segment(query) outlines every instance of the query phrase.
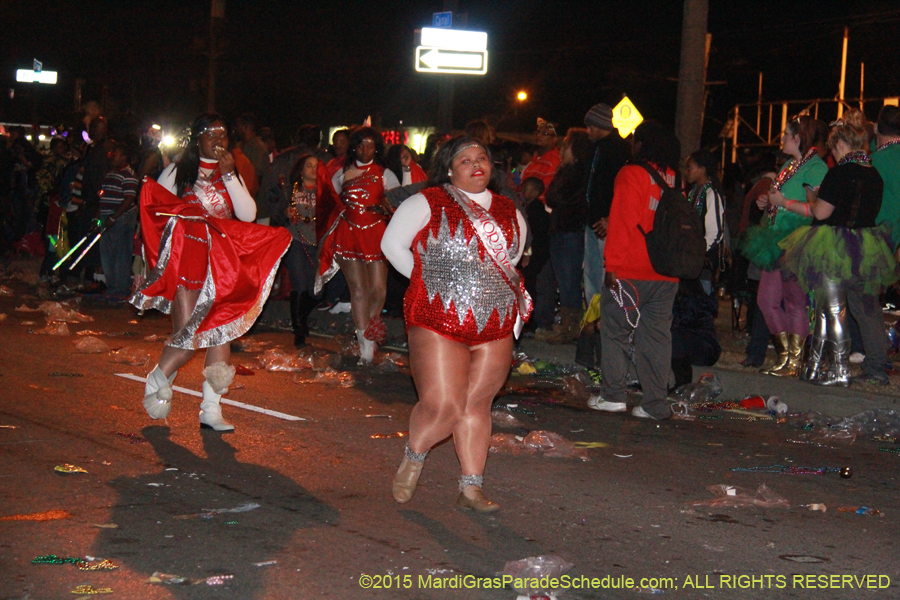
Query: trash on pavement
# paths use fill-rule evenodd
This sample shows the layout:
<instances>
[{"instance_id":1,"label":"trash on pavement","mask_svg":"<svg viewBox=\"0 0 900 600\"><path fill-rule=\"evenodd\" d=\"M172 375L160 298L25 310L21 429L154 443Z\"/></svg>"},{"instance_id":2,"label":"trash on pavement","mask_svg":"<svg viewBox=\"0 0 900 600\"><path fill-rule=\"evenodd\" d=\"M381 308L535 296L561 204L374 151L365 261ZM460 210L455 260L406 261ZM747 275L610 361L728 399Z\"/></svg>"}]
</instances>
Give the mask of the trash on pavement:
<instances>
[{"instance_id":1,"label":"trash on pavement","mask_svg":"<svg viewBox=\"0 0 900 600\"><path fill-rule=\"evenodd\" d=\"M576 376L572 375L564 375L562 378L563 388L567 396L572 398L577 401L586 401L591 395L587 388L586 384Z\"/></svg>"},{"instance_id":2,"label":"trash on pavement","mask_svg":"<svg viewBox=\"0 0 900 600\"><path fill-rule=\"evenodd\" d=\"M524 424L515 417L514 415L507 411L498 408L491 411L491 421L494 426L509 428L525 428Z\"/></svg>"},{"instance_id":3,"label":"trash on pavement","mask_svg":"<svg viewBox=\"0 0 900 600\"><path fill-rule=\"evenodd\" d=\"M31 308L24 304L14 309L17 312L41 312L40 309L36 308Z\"/></svg>"},{"instance_id":4,"label":"trash on pavement","mask_svg":"<svg viewBox=\"0 0 900 600\"><path fill-rule=\"evenodd\" d=\"M159 572L154 572L151 577L144 583L160 583L170 585L196 585L200 584L215 585L222 585L228 580L232 579L234 575L219 575L203 578L191 578L178 575Z\"/></svg>"},{"instance_id":5,"label":"trash on pavement","mask_svg":"<svg viewBox=\"0 0 900 600\"><path fill-rule=\"evenodd\" d=\"M311 368L309 361L299 357L290 354L280 348L272 348L264 351L257 359L262 367L269 371L278 372L295 372Z\"/></svg>"},{"instance_id":6,"label":"trash on pavement","mask_svg":"<svg viewBox=\"0 0 900 600\"><path fill-rule=\"evenodd\" d=\"M74 515L66 511L60 510L50 510L41 512L25 514L19 514L0 517L0 521L34 521L39 522L55 520L60 520L72 518Z\"/></svg>"},{"instance_id":7,"label":"trash on pavement","mask_svg":"<svg viewBox=\"0 0 900 600\"><path fill-rule=\"evenodd\" d=\"M62 464L64 465L59 465L54 468L54 471L66 474L84 473L88 473L88 471L80 467L70 464Z\"/></svg>"},{"instance_id":8,"label":"trash on pavement","mask_svg":"<svg viewBox=\"0 0 900 600\"><path fill-rule=\"evenodd\" d=\"M93 336L86 336L76 341L75 345L77 353L94 354L107 353L110 348L105 342L98 338Z\"/></svg>"},{"instance_id":9,"label":"trash on pavement","mask_svg":"<svg viewBox=\"0 0 900 600\"><path fill-rule=\"evenodd\" d=\"M761 410L766 408L766 400L760 396L747 396L739 402L740 406L747 409L756 410Z\"/></svg>"},{"instance_id":10,"label":"trash on pavement","mask_svg":"<svg viewBox=\"0 0 900 600\"><path fill-rule=\"evenodd\" d=\"M510 454L516 456L524 454L534 454L536 449L523 443L524 437L506 433L496 433L491 436L490 452L497 453Z\"/></svg>"},{"instance_id":11,"label":"trash on pavement","mask_svg":"<svg viewBox=\"0 0 900 600\"><path fill-rule=\"evenodd\" d=\"M521 375L532 375L537 373L536 369L531 363L527 362L521 362L516 368L516 372Z\"/></svg>"},{"instance_id":12,"label":"trash on pavement","mask_svg":"<svg viewBox=\"0 0 900 600\"><path fill-rule=\"evenodd\" d=\"M767 399L766 404L766 409L771 412L778 416L783 416L787 414L788 410L788 406L783 402L776 396L772 396Z\"/></svg>"},{"instance_id":13,"label":"trash on pavement","mask_svg":"<svg viewBox=\"0 0 900 600\"><path fill-rule=\"evenodd\" d=\"M272 560L268 561L252 563L252 565L258 567L271 566L277 564L278 560Z\"/></svg>"},{"instance_id":14,"label":"trash on pavement","mask_svg":"<svg viewBox=\"0 0 900 600\"><path fill-rule=\"evenodd\" d=\"M78 312L72 309L67 309L57 302L51 301L46 301L39 305L38 310L44 313L48 319L56 321L62 321L72 323L85 323L94 321L93 317Z\"/></svg>"},{"instance_id":15,"label":"trash on pavement","mask_svg":"<svg viewBox=\"0 0 900 600\"><path fill-rule=\"evenodd\" d=\"M826 512L828 507L823 503L814 503L806 505L800 505L807 508L811 511L815 511Z\"/></svg>"},{"instance_id":16,"label":"trash on pavement","mask_svg":"<svg viewBox=\"0 0 900 600\"><path fill-rule=\"evenodd\" d=\"M169 335L159 334L152 334L144 337L143 339L146 341L163 341L168 339Z\"/></svg>"},{"instance_id":17,"label":"trash on pavement","mask_svg":"<svg viewBox=\"0 0 900 600\"><path fill-rule=\"evenodd\" d=\"M259 340L249 340L239 339L231 342L231 350L234 352L257 353L262 352L269 346L271 346L271 342Z\"/></svg>"},{"instance_id":18,"label":"trash on pavement","mask_svg":"<svg viewBox=\"0 0 900 600\"><path fill-rule=\"evenodd\" d=\"M876 509L863 506L858 507L838 507L836 512L847 513L854 513L858 515L884 517L884 513Z\"/></svg>"},{"instance_id":19,"label":"trash on pavement","mask_svg":"<svg viewBox=\"0 0 900 600\"><path fill-rule=\"evenodd\" d=\"M384 439L401 438L408 437L409 433L408 431L401 431L397 432L384 434L374 434L370 435L370 439Z\"/></svg>"},{"instance_id":20,"label":"trash on pavement","mask_svg":"<svg viewBox=\"0 0 900 600\"><path fill-rule=\"evenodd\" d=\"M196 513L184 515L179 515L172 518L183 520L197 518L206 519L210 519L214 516L220 514L224 514L248 512L261 507L261 504L250 502L249 503L245 503L233 508L203 509L200 513Z\"/></svg>"},{"instance_id":21,"label":"trash on pavement","mask_svg":"<svg viewBox=\"0 0 900 600\"><path fill-rule=\"evenodd\" d=\"M573 443L557 433L539 430L529 432L525 437L499 433L491 436L491 442L490 451L494 453L502 453L515 455L528 454L543 452L546 458L577 458L583 461L590 461L586 448L579 448Z\"/></svg>"},{"instance_id":22,"label":"trash on pavement","mask_svg":"<svg viewBox=\"0 0 900 600\"><path fill-rule=\"evenodd\" d=\"M150 360L150 354L144 350L128 347L124 347L113 350L109 353L114 363L126 364L134 366L145 366L149 364Z\"/></svg>"},{"instance_id":23,"label":"trash on pavement","mask_svg":"<svg viewBox=\"0 0 900 600\"><path fill-rule=\"evenodd\" d=\"M81 595L89 595L104 594L113 593L112 588L96 588L90 585L84 584L78 586L71 591L72 594Z\"/></svg>"},{"instance_id":24,"label":"trash on pavement","mask_svg":"<svg viewBox=\"0 0 900 600\"><path fill-rule=\"evenodd\" d=\"M780 464L758 467L734 467L730 471L737 472L767 473L789 475L826 475L828 472L839 473L844 469L839 468L827 467L784 466Z\"/></svg>"},{"instance_id":25,"label":"trash on pavement","mask_svg":"<svg viewBox=\"0 0 900 600\"><path fill-rule=\"evenodd\" d=\"M99 559L89 556L84 558L71 556L63 557L53 554L37 556L30 562L33 564L72 564L83 571L112 570L117 569L120 567L108 559Z\"/></svg>"},{"instance_id":26,"label":"trash on pavement","mask_svg":"<svg viewBox=\"0 0 900 600\"><path fill-rule=\"evenodd\" d=\"M65 322L57 323L49 320L45 328L37 330L29 330L30 333L43 335L64 336L68 336L72 334Z\"/></svg>"},{"instance_id":27,"label":"trash on pavement","mask_svg":"<svg viewBox=\"0 0 900 600\"><path fill-rule=\"evenodd\" d=\"M255 370L249 366L240 364L235 364L235 374L243 376L255 376Z\"/></svg>"},{"instance_id":28,"label":"trash on pavement","mask_svg":"<svg viewBox=\"0 0 900 600\"><path fill-rule=\"evenodd\" d=\"M298 372L293 375L292 381L297 384L319 383L344 388L350 388L354 386L356 382L352 374L348 372L337 371L329 367L322 371L318 372L307 370L303 372Z\"/></svg>"},{"instance_id":29,"label":"trash on pavement","mask_svg":"<svg viewBox=\"0 0 900 600\"><path fill-rule=\"evenodd\" d=\"M715 374L709 373L704 373L699 378L697 382L692 384L685 384L681 386L672 393L676 401L694 404L711 402L721 394L723 390L721 382Z\"/></svg>"},{"instance_id":30,"label":"trash on pavement","mask_svg":"<svg viewBox=\"0 0 900 600\"><path fill-rule=\"evenodd\" d=\"M555 555L540 555L542 556L528 557L520 560L507 562L502 572L498 573L498 576L511 576L513 580L511 586L518 592L527 596L532 596L540 594L547 594L554 595L556 590L539 587L541 580L548 581L552 579L559 579L561 575L570 570L574 565Z\"/></svg>"},{"instance_id":31,"label":"trash on pavement","mask_svg":"<svg viewBox=\"0 0 900 600\"><path fill-rule=\"evenodd\" d=\"M753 505L763 508L790 508L789 501L772 490L764 484L760 485L754 494L744 488L722 484L706 487L716 498L692 502L690 506L704 506L712 508L734 507L739 508Z\"/></svg>"}]
</instances>

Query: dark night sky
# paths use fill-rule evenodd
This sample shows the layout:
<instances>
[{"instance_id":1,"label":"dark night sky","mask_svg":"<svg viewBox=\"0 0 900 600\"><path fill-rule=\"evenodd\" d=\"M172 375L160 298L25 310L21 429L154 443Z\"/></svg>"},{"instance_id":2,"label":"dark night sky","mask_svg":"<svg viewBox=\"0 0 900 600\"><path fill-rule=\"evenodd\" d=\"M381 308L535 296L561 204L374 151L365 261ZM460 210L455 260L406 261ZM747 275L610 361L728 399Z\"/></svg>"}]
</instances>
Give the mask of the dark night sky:
<instances>
[{"instance_id":1,"label":"dark night sky","mask_svg":"<svg viewBox=\"0 0 900 600\"><path fill-rule=\"evenodd\" d=\"M437 77L413 71L414 29L430 24L432 13L441 9L441 1L360 2L340 0L327 2L226 0L225 45L219 66L217 108L229 116L252 110L262 122L284 133L307 121L326 125L358 122L370 113L382 127L436 124L438 100ZM682 18L682 2L641 0L551 2L532 0L485 2L459 1L459 12L468 14L468 29L488 31L489 71L485 77L455 76L454 125L485 116L501 130L530 131L536 115L559 122L562 128L579 125L588 107L599 101L615 104L626 92L645 116L673 123ZM85 78L84 100L99 99L106 85L110 118L129 111L141 120L180 124L205 108L206 59L199 50L208 32L209 2L203 0L105 1L32 1L19 3L5 2L0 10L0 89L16 88L14 100L5 92L0 100L0 121L60 121L72 112L74 77ZM896 0L870 0L858 3L823 0L710 2L709 29L713 36L708 80L728 83L710 88L706 137L714 136L734 102L755 102L759 70L765 73L763 97L770 100L832 97L837 93L843 26L851 27L846 97L858 97L860 61L866 64L865 96L900 95L900 73L898 69L900 8ZM15 68L29 68L34 57L61 74L57 87L13 83ZM514 114L514 93L528 89L530 100Z\"/></svg>"}]
</instances>

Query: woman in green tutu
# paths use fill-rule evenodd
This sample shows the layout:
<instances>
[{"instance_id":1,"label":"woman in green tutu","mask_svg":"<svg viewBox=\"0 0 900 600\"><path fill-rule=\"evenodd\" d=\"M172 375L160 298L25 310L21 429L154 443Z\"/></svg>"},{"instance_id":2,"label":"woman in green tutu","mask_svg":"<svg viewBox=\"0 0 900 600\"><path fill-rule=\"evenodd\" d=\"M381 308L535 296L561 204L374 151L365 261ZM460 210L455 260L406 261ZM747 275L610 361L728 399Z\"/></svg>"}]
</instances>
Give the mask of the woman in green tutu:
<instances>
[{"instance_id":1,"label":"woman in green tutu","mask_svg":"<svg viewBox=\"0 0 900 600\"><path fill-rule=\"evenodd\" d=\"M780 269L779 262L782 251L778 243L798 228L810 223L805 186L817 188L829 170L817 153L816 144L825 142L819 137L816 120L806 115L793 119L786 127L782 135L782 150L789 158L781 170L768 193L760 196L757 201L758 206L766 211L759 225L749 228L741 250L751 263L762 269L757 296L757 302L769 329L774 335L773 343L778 354L775 364L764 372L771 375L794 378L800 372L802 348L809 331L809 322L806 309L807 297L794 276ZM795 210L788 210L783 207L789 202L799 207Z\"/></svg>"},{"instance_id":2,"label":"woman in green tutu","mask_svg":"<svg viewBox=\"0 0 900 600\"><path fill-rule=\"evenodd\" d=\"M850 343L846 320L848 307L859 326L866 355L862 379L868 383L887 385L887 345L879 296L884 287L900 279L900 270L889 246L890 231L889 227L876 227L876 219L882 204L883 180L871 163L866 151L868 137L863 112L853 109L834 125L828 139L828 146L838 163L825 177L815 199L807 204L779 198L770 198L770 202L795 214L814 217L813 225L801 227L779 243L785 252L781 268L794 274L806 291L814 293L816 309L815 326L809 360L800 378L822 385L848 386L850 382L848 359ZM830 357L830 368L824 368L825 356Z\"/></svg>"}]
</instances>

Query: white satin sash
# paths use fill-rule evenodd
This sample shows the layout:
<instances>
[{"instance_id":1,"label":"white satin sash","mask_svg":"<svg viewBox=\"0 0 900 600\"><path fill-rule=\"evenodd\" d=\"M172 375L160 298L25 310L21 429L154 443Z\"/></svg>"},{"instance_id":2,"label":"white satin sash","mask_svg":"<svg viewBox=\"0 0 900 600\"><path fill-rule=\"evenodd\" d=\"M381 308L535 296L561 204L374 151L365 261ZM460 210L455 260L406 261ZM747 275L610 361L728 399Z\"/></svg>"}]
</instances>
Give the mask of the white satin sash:
<instances>
[{"instance_id":1,"label":"white satin sash","mask_svg":"<svg viewBox=\"0 0 900 600\"><path fill-rule=\"evenodd\" d=\"M506 278L508 284L516 296L518 308L516 322L514 326L514 335L518 340L525 322L523 316L527 317L532 311L532 300L527 292L521 287L519 274L510 261L509 248L502 230L489 212L472 200L456 187L450 184L445 184L444 188L447 192L459 205L469 219L487 254Z\"/></svg>"}]
</instances>

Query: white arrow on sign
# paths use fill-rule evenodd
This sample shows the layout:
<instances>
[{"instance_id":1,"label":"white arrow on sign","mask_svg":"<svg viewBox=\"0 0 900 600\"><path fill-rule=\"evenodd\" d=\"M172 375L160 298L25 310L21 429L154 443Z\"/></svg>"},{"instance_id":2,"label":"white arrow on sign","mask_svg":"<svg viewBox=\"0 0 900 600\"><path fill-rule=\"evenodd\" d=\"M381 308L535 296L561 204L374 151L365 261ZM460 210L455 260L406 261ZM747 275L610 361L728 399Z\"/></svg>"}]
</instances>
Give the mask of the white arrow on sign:
<instances>
[{"instance_id":1,"label":"white arrow on sign","mask_svg":"<svg viewBox=\"0 0 900 600\"><path fill-rule=\"evenodd\" d=\"M475 74L485 74L487 70L487 51L460 51L421 46L417 47L417 59L416 70L422 72L456 73Z\"/></svg>"}]
</instances>

